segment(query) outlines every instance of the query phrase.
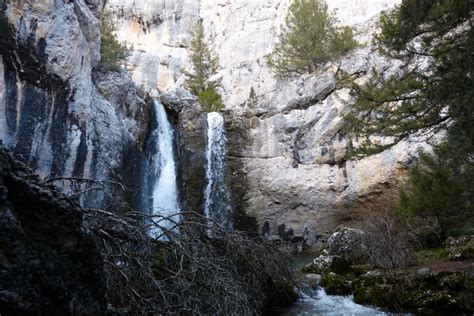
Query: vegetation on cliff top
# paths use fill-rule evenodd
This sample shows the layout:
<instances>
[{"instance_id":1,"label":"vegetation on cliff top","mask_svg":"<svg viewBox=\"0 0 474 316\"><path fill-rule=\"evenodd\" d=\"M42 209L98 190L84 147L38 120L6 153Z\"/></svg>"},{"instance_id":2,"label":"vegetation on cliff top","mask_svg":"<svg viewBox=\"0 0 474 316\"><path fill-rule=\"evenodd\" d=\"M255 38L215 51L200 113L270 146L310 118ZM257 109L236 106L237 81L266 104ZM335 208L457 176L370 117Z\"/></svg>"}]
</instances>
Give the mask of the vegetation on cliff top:
<instances>
[{"instance_id":1,"label":"vegetation on cliff top","mask_svg":"<svg viewBox=\"0 0 474 316\"><path fill-rule=\"evenodd\" d=\"M275 47L273 51L268 57L267 63L278 77L283 77L295 74L311 73L323 64L348 52L356 47L357 43L353 37L353 30L349 27L339 27L337 18L329 13L326 3L322 0L295 0L290 6L285 20L285 24L279 38L279 42Z\"/></svg>"}]
</instances>

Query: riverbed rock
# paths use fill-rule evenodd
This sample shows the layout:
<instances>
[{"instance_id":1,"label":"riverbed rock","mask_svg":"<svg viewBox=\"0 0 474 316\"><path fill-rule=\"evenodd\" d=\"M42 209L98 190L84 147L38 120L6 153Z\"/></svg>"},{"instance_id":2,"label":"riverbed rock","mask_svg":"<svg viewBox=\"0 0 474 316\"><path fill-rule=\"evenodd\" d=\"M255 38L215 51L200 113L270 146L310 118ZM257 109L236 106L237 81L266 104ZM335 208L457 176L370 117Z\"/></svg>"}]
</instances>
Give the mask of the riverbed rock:
<instances>
[{"instance_id":1,"label":"riverbed rock","mask_svg":"<svg viewBox=\"0 0 474 316\"><path fill-rule=\"evenodd\" d=\"M302 269L302 272L307 272L319 274L326 274L332 272L337 274L344 275L351 272L351 266L350 262L339 256L321 255L312 261L312 262Z\"/></svg>"}]
</instances>

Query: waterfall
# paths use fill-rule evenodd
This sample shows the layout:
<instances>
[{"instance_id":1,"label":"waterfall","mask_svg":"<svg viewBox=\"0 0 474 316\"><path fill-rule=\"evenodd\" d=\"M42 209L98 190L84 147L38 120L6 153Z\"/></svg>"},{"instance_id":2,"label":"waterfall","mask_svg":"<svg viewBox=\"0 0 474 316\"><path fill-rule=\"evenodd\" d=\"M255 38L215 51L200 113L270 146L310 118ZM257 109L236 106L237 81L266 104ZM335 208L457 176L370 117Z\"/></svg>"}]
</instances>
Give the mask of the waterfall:
<instances>
[{"instance_id":1,"label":"waterfall","mask_svg":"<svg viewBox=\"0 0 474 316\"><path fill-rule=\"evenodd\" d=\"M154 183L152 193L152 211L154 215L170 216L179 212L180 210L178 199L178 190L176 180L176 167L173 146L173 129L167 118L166 112L163 106L159 101L155 101L154 104L156 122L156 127L151 136L151 146L155 147L150 165L150 168L153 175ZM173 223L172 221L166 221L161 224L165 227L172 227ZM179 215L170 217L174 221L179 221Z\"/></svg>"},{"instance_id":2,"label":"waterfall","mask_svg":"<svg viewBox=\"0 0 474 316\"><path fill-rule=\"evenodd\" d=\"M205 214L210 223L216 223L221 225L225 228L229 230L233 229L232 213L232 209L230 201L230 195L228 190L226 173L227 141L224 126L224 118L218 113L212 112L207 115L208 130L207 133L207 142L206 157L207 163L206 170L207 186L205 190Z\"/></svg>"}]
</instances>

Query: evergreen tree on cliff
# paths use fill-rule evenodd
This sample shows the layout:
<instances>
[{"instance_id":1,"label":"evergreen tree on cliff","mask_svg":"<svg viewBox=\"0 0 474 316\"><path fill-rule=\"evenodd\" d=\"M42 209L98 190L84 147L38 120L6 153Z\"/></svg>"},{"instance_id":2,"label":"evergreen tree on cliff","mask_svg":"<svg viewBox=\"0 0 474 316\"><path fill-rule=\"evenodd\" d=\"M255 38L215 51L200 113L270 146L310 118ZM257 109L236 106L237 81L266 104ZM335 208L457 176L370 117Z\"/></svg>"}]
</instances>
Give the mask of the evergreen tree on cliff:
<instances>
[{"instance_id":1,"label":"evergreen tree on cliff","mask_svg":"<svg viewBox=\"0 0 474 316\"><path fill-rule=\"evenodd\" d=\"M217 56L216 57L211 49L211 45L206 39L203 25L201 19L196 25L192 33L192 40L190 46L190 57L193 68L192 72L188 73L188 85L192 92L198 96L199 103L205 111L212 112L224 108L221 97L217 90L219 83L211 78L216 75L219 67L219 60Z\"/></svg>"},{"instance_id":2,"label":"evergreen tree on cliff","mask_svg":"<svg viewBox=\"0 0 474 316\"><path fill-rule=\"evenodd\" d=\"M375 73L371 81L363 87L355 86L355 94L358 100L351 112L346 118L348 131L360 138L358 147L354 148L353 155L362 156L379 152L415 135L428 139L438 132L445 131L446 137L443 143L436 146L433 153L421 155L422 164L414 169L410 181L410 188L401 195L401 208L412 214L432 216L437 219L442 236L446 236L450 228L463 226L459 224L472 225L474 205L474 79L474 38L473 25L474 5L473 1L443 0L433 1L405 0L397 9L382 16L380 20L381 33L375 37L382 52L391 57L400 59L406 64L405 73L386 78L381 74ZM382 145L371 141L378 136L388 137L391 141ZM423 59L430 67L412 67Z\"/></svg>"},{"instance_id":3,"label":"evergreen tree on cliff","mask_svg":"<svg viewBox=\"0 0 474 316\"><path fill-rule=\"evenodd\" d=\"M296 0L290 5L282 32L279 37L279 42L275 47L273 51L268 57L267 63L273 70L277 76L282 77L294 74L312 73L321 65L348 52L357 46L357 42L353 39L353 30L349 27L342 27L338 26L337 18L328 13L328 9L326 3L322 0Z\"/></svg>"}]
</instances>

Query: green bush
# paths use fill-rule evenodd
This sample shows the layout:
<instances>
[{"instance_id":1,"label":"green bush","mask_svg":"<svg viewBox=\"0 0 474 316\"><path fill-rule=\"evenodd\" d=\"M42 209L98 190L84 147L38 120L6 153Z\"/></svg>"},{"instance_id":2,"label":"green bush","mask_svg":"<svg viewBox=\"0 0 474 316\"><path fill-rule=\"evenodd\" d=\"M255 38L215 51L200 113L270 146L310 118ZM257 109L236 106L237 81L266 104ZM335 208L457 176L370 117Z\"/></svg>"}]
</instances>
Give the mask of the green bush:
<instances>
[{"instance_id":1,"label":"green bush","mask_svg":"<svg viewBox=\"0 0 474 316\"><path fill-rule=\"evenodd\" d=\"M101 64L107 68L114 71L119 71L119 62L125 59L130 53L130 49L124 44L118 41L115 34L116 30L112 20L109 12L105 11L102 16L101 23L101 45L100 49L101 57Z\"/></svg>"},{"instance_id":2,"label":"green bush","mask_svg":"<svg viewBox=\"0 0 474 316\"><path fill-rule=\"evenodd\" d=\"M358 46L353 37L353 30L349 27L341 27L337 26L338 21L334 16L328 13L327 6L323 0L295 0L290 6L285 22L286 22L277 44L273 51L268 57L267 62L274 72L279 77L283 77L294 74L310 73L314 71L321 65L348 52Z\"/></svg>"},{"instance_id":3,"label":"green bush","mask_svg":"<svg viewBox=\"0 0 474 316\"><path fill-rule=\"evenodd\" d=\"M218 92L217 92L215 87L212 85L208 85L207 87L198 94L198 99L199 103L204 111L209 112L215 112L225 107L222 101L222 99Z\"/></svg>"},{"instance_id":4,"label":"green bush","mask_svg":"<svg viewBox=\"0 0 474 316\"><path fill-rule=\"evenodd\" d=\"M473 193L474 179L474 167L472 163L465 161L461 150L455 150L449 143L445 142L436 146L432 154L422 153L421 158L422 164L412 169L410 177L408 190L401 190L400 201L400 211L405 214L411 216L431 217L435 219L439 228L439 234L444 240L448 235L448 231L452 229L458 229L472 227L473 221L474 206L472 203L474 192Z\"/></svg>"}]
</instances>

